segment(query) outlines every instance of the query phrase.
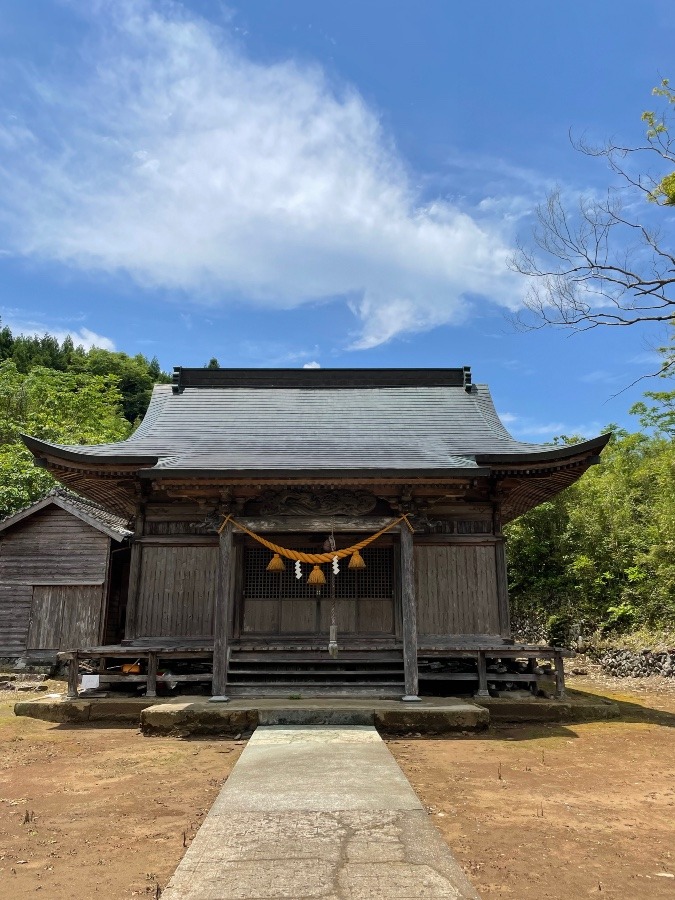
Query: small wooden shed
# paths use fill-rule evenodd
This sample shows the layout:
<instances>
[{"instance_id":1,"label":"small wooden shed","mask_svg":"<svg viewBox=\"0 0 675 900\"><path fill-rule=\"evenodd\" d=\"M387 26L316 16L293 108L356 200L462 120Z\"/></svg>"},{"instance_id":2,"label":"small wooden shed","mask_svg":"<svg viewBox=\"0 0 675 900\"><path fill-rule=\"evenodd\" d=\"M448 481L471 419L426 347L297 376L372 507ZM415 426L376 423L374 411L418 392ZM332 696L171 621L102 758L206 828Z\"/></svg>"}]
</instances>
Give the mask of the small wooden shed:
<instances>
[{"instance_id":1,"label":"small wooden shed","mask_svg":"<svg viewBox=\"0 0 675 900\"><path fill-rule=\"evenodd\" d=\"M124 519L70 492L57 489L46 497L0 522L0 658L52 659L60 649L105 640L117 640L123 633L131 534Z\"/></svg>"}]
</instances>

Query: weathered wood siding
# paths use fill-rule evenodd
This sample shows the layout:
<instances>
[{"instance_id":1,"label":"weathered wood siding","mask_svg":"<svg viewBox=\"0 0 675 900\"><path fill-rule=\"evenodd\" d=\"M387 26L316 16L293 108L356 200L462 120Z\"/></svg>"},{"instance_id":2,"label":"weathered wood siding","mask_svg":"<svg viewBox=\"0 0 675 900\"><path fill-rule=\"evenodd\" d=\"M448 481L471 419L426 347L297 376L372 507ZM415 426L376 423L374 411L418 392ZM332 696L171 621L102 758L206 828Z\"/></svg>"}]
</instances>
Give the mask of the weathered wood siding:
<instances>
[{"instance_id":1,"label":"weathered wood siding","mask_svg":"<svg viewBox=\"0 0 675 900\"><path fill-rule=\"evenodd\" d=\"M0 649L9 655L31 650L54 650L99 643L101 637L101 623L110 544L108 537L68 512L55 506L51 506L27 518L2 534L0 541Z\"/></svg>"},{"instance_id":2,"label":"weathered wood siding","mask_svg":"<svg viewBox=\"0 0 675 900\"><path fill-rule=\"evenodd\" d=\"M25 520L12 529L4 533L0 542L0 584L102 584L106 577L109 538L71 514L57 507L49 507Z\"/></svg>"},{"instance_id":3,"label":"weathered wood siding","mask_svg":"<svg viewBox=\"0 0 675 900\"><path fill-rule=\"evenodd\" d=\"M21 653L25 650L29 624L32 593L32 587L28 585L9 585L0 583L0 656L12 656Z\"/></svg>"},{"instance_id":4,"label":"weathered wood siding","mask_svg":"<svg viewBox=\"0 0 675 900\"><path fill-rule=\"evenodd\" d=\"M33 588L33 598L30 625L27 642L27 650L48 649L75 649L79 647L95 645L100 641L100 627L103 598L103 586L94 586L38 585Z\"/></svg>"},{"instance_id":5,"label":"weathered wood siding","mask_svg":"<svg viewBox=\"0 0 675 900\"><path fill-rule=\"evenodd\" d=\"M217 582L218 546L180 545L150 545L143 545L135 614L135 637L189 637L212 636L214 603Z\"/></svg>"},{"instance_id":6,"label":"weathered wood siding","mask_svg":"<svg viewBox=\"0 0 675 900\"><path fill-rule=\"evenodd\" d=\"M418 626L418 635L499 635L500 623L495 546L491 544L468 545L447 543L439 545L417 544L414 549Z\"/></svg>"}]
</instances>

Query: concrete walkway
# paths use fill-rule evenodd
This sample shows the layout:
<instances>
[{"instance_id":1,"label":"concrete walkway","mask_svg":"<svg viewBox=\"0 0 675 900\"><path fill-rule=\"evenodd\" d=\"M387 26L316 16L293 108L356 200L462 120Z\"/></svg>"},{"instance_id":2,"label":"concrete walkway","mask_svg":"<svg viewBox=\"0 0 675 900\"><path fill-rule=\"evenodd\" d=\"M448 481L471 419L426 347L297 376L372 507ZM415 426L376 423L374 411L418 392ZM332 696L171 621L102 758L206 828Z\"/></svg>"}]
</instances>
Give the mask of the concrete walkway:
<instances>
[{"instance_id":1,"label":"concrete walkway","mask_svg":"<svg viewBox=\"0 0 675 900\"><path fill-rule=\"evenodd\" d=\"M369 726L316 727L258 727L162 896L163 900L310 900L478 900L478 895L468 882L401 771L375 729Z\"/></svg>"}]
</instances>

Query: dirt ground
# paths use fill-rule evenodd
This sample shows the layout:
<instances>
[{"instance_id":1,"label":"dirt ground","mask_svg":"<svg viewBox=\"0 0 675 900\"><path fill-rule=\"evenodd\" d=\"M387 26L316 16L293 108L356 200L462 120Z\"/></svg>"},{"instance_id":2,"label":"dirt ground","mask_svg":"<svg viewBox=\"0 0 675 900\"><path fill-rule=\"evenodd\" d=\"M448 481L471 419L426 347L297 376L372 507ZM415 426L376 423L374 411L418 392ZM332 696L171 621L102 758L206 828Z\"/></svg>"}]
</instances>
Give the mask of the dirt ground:
<instances>
[{"instance_id":1,"label":"dirt ground","mask_svg":"<svg viewBox=\"0 0 675 900\"><path fill-rule=\"evenodd\" d=\"M388 745L484 900L575 900L596 895L617 900L658 900L675 896L675 681L662 679L624 680L582 677L570 679L572 686L621 701L622 720L563 725L504 727L481 736L460 735L452 738L410 737L388 740ZM245 741L145 738L132 728L56 725L12 716L12 694L0 695L0 897L16 899L39 895L52 900L86 900L97 895L110 900L159 895L243 748Z\"/></svg>"},{"instance_id":2,"label":"dirt ground","mask_svg":"<svg viewBox=\"0 0 675 900\"><path fill-rule=\"evenodd\" d=\"M0 897L4 900L41 896L48 900L87 900L99 896L108 900L159 896L244 747L245 741L145 738L132 728L58 725L14 716L7 692L0 696Z\"/></svg>"},{"instance_id":3,"label":"dirt ground","mask_svg":"<svg viewBox=\"0 0 675 900\"><path fill-rule=\"evenodd\" d=\"M484 900L577 900L594 896L617 900L657 900L675 897L675 683L671 678L623 679L570 677L568 686L613 698L621 703L622 719L579 724L503 727L482 737L395 739L388 741L388 746Z\"/></svg>"}]
</instances>

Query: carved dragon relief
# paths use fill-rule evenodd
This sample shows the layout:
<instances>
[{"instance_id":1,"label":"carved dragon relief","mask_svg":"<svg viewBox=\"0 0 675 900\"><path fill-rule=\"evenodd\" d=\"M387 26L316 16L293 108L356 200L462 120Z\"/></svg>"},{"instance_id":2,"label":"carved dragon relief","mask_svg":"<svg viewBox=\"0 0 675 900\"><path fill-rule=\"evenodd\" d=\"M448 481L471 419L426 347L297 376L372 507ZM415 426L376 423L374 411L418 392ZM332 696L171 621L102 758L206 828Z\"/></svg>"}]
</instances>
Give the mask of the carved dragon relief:
<instances>
[{"instance_id":1,"label":"carved dragon relief","mask_svg":"<svg viewBox=\"0 0 675 900\"><path fill-rule=\"evenodd\" d=\"M324 489L298 489L291 488L275 491L264 491L259 498L261 515L364 515L373 511L377 503L377 497L366 491L359 491Z\"/></svg>"}]
</instances>

